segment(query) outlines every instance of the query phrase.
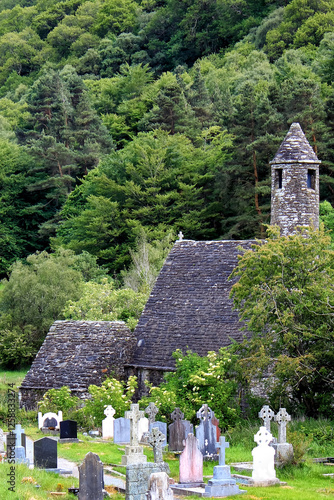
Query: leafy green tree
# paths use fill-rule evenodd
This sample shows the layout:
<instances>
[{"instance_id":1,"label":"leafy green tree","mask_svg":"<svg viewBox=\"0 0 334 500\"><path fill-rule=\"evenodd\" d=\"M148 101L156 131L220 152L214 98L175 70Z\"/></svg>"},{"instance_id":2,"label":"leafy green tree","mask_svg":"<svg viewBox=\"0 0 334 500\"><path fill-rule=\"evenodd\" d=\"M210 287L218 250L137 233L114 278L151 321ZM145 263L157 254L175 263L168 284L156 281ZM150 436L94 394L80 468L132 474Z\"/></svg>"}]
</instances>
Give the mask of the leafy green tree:
<instances>
[{"instance_id":1,"label":"leafy green tree","mask_svg":"<svg viewBox=\"0 0 334 500\"><path fill-rule=\"evenodd\" d=\"M240 312L240 319L246 322L246 327L252 334L252 338L246 342L242 361L245 378L251 379L267 370L271 375L268 380L268 390L274 404L287 404L289 408L305 412L306 416L328 415L333 392L334 357L333 288L334 261L333 252L330 248L330 237L322 229L300 228L295 234L284 237L279 236L279 227L269 227L267 242L257 244L243 254L231 277L239 278L232 288L231 296L235 306Z\"/></svg>"},{"instance_id":2,"label":"leafy green tree","mask_svg":"<svg viewBox=\"0 0 334 500\"><path fill-rule=\"evenodd\" d=\"M38 402L38 410L43 413L50 412L57 412L60 410L63 412L64 416L68 417L69 412L77 407L79 402L79 398L71 395L71 391L68 386L64 386L58 390L53 388L48 390L43 396L42 400Z\"/></svg>"}]
</instances>

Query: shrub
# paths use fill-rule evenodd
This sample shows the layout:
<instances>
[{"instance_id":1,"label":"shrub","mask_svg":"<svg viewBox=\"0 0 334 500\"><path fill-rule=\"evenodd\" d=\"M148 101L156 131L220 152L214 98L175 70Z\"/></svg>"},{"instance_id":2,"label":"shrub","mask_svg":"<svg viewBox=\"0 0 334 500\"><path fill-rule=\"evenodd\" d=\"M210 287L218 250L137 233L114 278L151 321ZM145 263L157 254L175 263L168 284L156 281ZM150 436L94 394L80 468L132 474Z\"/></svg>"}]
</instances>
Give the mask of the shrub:
<instances>
[{"instance_id":1,"label":"shrub","mask_svg":"<svg viewBox=\"0 0 334 500\"><path fill-rule=\"evenodd\" d=\"M71 391L68 386L64 386L59 389L49 389L44 395L41 401L38 402L38 408L42 413L51 412L57 412L60 410L68 416L70 412L74 410L78 406L79 398L71 395Z\"/></svg>"}]
</instances>

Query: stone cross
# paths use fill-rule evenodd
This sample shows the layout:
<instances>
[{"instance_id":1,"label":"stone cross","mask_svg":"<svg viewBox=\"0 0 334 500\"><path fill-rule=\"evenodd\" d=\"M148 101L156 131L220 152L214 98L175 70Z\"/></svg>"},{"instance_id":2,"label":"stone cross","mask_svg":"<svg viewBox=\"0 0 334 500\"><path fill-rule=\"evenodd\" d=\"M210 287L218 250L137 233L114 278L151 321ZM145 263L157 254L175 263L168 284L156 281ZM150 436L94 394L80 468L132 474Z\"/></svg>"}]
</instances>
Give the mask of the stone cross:
<instances>
[{"instance_id":1,"label":"stone cross","mask_svg":"<svg viewBox=\"0 0 334 500\"><path fill-rule=\"evenodd\" d=\"M14 430L16 442L16 446L21 446L22 438L22 434L24 434L24 429L22 429L21 424L16 424L15 427L15 432Z\"/></svg>"},{"instance_id":2,"label":"stone cross","mask_svg":"<svg viewBox=\"0 0 334 500\"><path fill-rule=\"evenodd\" d=\"M219 448L219 465L225 465L225 449L228 448L229 448L229 442L226 442L224 436L221 436L219 441L220 442L216 444L216 448Z\"/></svg>"},{"instance_id":3,"label":"stone cross","mask_svg":"<svg viewBox=\"0 0 334 500\"><path fill-rule=\"evenodd\" d=\"M274 418L278 425L278 443L286 443L286 428L287 422L291 421L291 417L287 412L285 408L280 408L279 412L278 412Z\"/></svg>"},{"instance_id":4,"label":"stone cross","mask_svg":"<svg viewBox=\"0 0 334 500\"><path fill-rule=\"evenodd\" d=\"M212 408L209 408L207 404L203 404L201 408L197 411L197 414L196 414L200 421L211 420L212 416L213 418L213 413L211 409Z\"/></svg>"},{"instance_id":5,"label":"stone cross","mask_svg":"<svg viewBox=\"0 0 334 500\"><path fill-rule=\"evenodd\" d=\"M149 424L154 423L156 415L159 411L155 404L152 402L150 402L148 406L145 410L145 412L149 417Z\"/></svg>"},{"instance_id":6,"label":"stone cross","mask_svg":"<svg viewBox=\"0 0 334 500\"><path fill-rule=\"evenodd\" d=\"M260 418L263 420L265 428L266 428L269 433L270 431L270 424L275 415L273 410L267 405L264 405L261 410L258 414L259 418Z\"/></svg>"},{"instance_id":7,"label":"stone cross","mask_svg":"<svg viewBox=\"0 0 334 500\"><path fill-rule=\"evenodd\" d=\"M175 421L182 420L184 418L184 414L178 407L171 413L171 417L173 421Z\"/></svg>"},{"instance_id":8,"label":"stone cross","mask_svg":"<svg viewBox=\"0 0 334 500\"><path fill-rule=\"evenodd\" d=\"M263 426L262 425L256 435L255 433L254 440L258 446L268 446L272 439L273 438L271 433Z\"/></svg>"},{"instance_id":9,"label":"stone cross","mask_svg":"<svg viewBox=\"0 0 334 500\"><path fill-rule=\"evenodd\" d=\"M139 446L138 423L140 419L140 418L144 418L144 411L139 410L139 404L131 404L130 409L131 407L130 411L126 411L125 414L125 418L129 419L130 421L130 445L133 446Z\"/></svg>"},{"instance_id":10,"label":"stone cross","mask_svg":"<svg viewBox=\"0 0 334 500\"><path fill-rule=\"evenodd\" d=\"M182 241L184 237L183 233L182 232L181 230L178 235L179 240L177 241Z\"/></svg>"},{"instance_id":11,"label":"stone cross","mask_svg":"<svg viewBox=\"0 0 334 500\"><path fill-rule=\"evenodd\" d=\"M153 447L154 457L154 461L155 463L159 463L163 462L162 446L165 441L166 438L164 434L156 427L154 428L153 428L149 434L148 439L149 444Z\"/></svg>"},{"instance_id":12,"label":"stone cross","mask_svg":"<svg viewBox=\"0 0 334 500\"><path fill-rule=\"evenodd\" d=\"M110 405L109 405L105 408L104 413L106 416L106 418L109 418L114 416L115 414L115 409Z\"/></svg>"}]
</instances>

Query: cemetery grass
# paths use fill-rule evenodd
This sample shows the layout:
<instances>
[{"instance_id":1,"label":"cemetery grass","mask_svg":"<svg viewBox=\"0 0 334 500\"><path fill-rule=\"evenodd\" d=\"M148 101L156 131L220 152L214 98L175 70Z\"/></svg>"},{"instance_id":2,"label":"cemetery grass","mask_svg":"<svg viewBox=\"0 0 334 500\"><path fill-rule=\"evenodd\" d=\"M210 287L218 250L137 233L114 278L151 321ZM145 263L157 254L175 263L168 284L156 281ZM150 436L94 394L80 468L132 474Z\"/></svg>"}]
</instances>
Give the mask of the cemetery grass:
<instances>
[{"instance_id":1,"label":"cemetery grass","mask_svg":"<svg viewBox=\"0 0 334 500\"><path fill-rule=\"evenodd\" d=\"M78 488L78 479L72 477L66 478L57 474L51 473L36 469L31 470L24 465L17 465L15 469L15 492L8 491L7 475L10 471L10 464L2 463L0 465L1 470L0 479L0 500L38 500L56 498L50 495L50 492L64 492L68 494L59 497L65 500L72 500L78 497L68 492L68 488L73 486ZM36 484L41 486L36 489Z\"/></svg>"},{"instance_id":2,"label":"cemetery grass","mask_svg":"<svg viewBox=\"0 0 334 500\"><path fill-rule=\"evenodd\" d=\"M9 384L14 384L13 388L15 389L20 386L20 385L24 378L28 370L28 368L17 371L12 371L1 369L0 370L0 394L1 396L5 396L9 387L8 383Z\"/></svg>"}]
</instances>

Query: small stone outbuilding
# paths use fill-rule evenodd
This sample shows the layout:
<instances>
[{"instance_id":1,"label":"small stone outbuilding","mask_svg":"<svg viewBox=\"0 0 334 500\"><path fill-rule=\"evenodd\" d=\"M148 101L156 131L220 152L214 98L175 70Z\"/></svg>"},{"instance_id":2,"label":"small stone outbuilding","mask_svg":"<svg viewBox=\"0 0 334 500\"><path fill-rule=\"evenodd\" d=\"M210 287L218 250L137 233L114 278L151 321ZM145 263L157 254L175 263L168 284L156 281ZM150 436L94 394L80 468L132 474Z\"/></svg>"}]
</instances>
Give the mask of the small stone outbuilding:
<instances>
[{"instance_id":1,"label":"small stone outbuilding","mask_svg":"<svg viewBox=\"0 0 334 500\"><path fill-rule=\"evenodd\" d=\"M35 359L20 388L21 398L20 405L28 409L33 409L46 391L51 388L60 388L67 385L73 394L83 398L87 396L89 384L100 385L106 376L113 375L124 379L124 365L129 362L132 358L137 339L124 322L118 321L111 322L105 321L56 321L51 327Z\"/></svg>"}]
</instances>

